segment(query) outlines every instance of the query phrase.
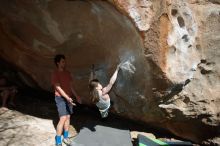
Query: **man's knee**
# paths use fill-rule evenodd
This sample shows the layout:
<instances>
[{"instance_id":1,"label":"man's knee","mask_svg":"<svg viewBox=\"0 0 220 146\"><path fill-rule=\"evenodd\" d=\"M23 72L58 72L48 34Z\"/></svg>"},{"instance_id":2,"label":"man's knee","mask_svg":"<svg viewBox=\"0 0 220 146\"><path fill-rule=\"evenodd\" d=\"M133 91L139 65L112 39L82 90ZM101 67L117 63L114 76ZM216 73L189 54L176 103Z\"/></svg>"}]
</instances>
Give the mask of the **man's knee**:
<instances>
[{"instance_id":1,"label":"man's knee","mask_svg":"<svg viewBox=\"0 0 220 146\"><path fill-rule=\"evenodd\" d=\"M60 118L60 122L64 122L68 119L67 115L62 116Z\"/></svg>"},{"instance_id":2,"label":"man's knee","mask_svg":"<svg viewBox=\"0 0 220 146\"><path fill-rule=\"evenodd\" d=\"M70 115L67 115L67 120L70 120Z\"/></svg>"}]
</instances>

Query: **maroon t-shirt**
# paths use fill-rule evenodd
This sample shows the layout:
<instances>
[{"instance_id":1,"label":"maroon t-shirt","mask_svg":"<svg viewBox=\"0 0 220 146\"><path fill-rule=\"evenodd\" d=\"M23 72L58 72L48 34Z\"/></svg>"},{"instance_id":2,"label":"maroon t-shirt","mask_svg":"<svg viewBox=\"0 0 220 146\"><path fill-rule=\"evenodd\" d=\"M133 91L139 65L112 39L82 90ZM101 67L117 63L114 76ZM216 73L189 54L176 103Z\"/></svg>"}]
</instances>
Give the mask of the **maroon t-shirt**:
<instances>
[{"instance_id":1,"label":"maroon t-shirt","mask_svg":"<svg viewBox=\"0 0 220 146\"><path fill-rule=\"evenodd\" d=\"M71 89L71 85L72 79L71 75L69 71L61 71L55 70L52 75L51 80L51 82L55 90L55 96L61 96L61 93L60 95L59 91L56 90L55 85L55 84L59 84L62 89L62 91L63 89L65 93L71 97L73 95Z\"/></svg>"}]
</instances>

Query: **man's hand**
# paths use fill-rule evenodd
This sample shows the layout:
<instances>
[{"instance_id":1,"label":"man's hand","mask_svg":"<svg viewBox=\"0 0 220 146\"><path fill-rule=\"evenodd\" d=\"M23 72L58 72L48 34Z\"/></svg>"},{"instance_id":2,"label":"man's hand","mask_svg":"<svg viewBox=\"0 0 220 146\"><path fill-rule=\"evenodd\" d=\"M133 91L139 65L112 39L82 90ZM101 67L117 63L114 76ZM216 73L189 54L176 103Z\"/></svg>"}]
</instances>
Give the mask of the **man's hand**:
<instances>
[{"instance_id":1,"label":"man's hand","mask_svg":"<svg viewBox=\"0 0 220 146\"><path fill-rule=\"evenodd\" d=\"M72 102L73 102L72 98L68 97L67 100L67 101L71 103Z\"/></svg>"},{"instance_id":2,"label":"man's hand","mask_svg":"<svg viewBox=\"0 0 220 146\"><path fill-rule=\"evenodd\" d=\"M69 103L73 106L75 106L77 105L73 102L71 102Z\"/></svg>"},{"instance_id":3,"label":"man's hand","mask_svg":"<svg viewBox=\"0 0 220 146\"><path fill-rule=\"evenodd\" d=\"M68 98L68 100L67 100L71 105L75 106L77 105L73 102L72 98Z\"/></svg>"}]
</instances>

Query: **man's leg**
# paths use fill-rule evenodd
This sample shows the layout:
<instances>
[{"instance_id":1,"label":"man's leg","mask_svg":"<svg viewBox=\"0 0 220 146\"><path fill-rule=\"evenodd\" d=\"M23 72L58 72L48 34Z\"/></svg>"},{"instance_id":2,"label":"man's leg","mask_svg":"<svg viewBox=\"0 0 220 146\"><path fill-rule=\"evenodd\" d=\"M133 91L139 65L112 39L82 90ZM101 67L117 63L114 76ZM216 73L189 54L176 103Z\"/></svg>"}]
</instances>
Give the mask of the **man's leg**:
<instances>
[{"instance_id":1,"label":"man's leg","mask_svg":"<svg viewBox=\"0 0 220 146\"><path fill-rule=\"evenodd\" d=\"M9 105L13 106L14 108L16 106L14 100L15 100L16 92L17 94L17 89L15 87L11 90L10 91L10 96Z\"/></svg>"},{"instance_id":2,"label":"man's leg","mask_svg":"<svg viewBox=\"0 0 220 146\"><path fill-rule=\"evenodd\" d=\"M67 118L64 124L64 134L63 132L64 139L68 138L69 134L69 130L70 120L70 115L67 115Z\"/></svg>"},{"instance_id":3,"label":"man's leg","mask_svg":"<svg viewBox=\"0 0 220 146\"><path fill-rule=\"evenodd\" d=\"M70 115L67 115L66 122L65 120L64 127L64 138L67 138L68 136L69 127L70 123ZM66 133L65 134L65 132L66 132Z\"/></svg>"},{"instance_id":4,"label":"man's leg","mask_svg":"<svg viewBox=\"0 0 220 146\"><path fill-rule=\"evenodd\" d=\"M68 113L69 113L67 116L67 118L64 125L64 131L63 135L64 137L63 142L67 145L71 145L71 139L69 137L69 133L70 119L71 116L70 116L73 112L73 106L70 104L66 104L66 108Z\"/></svg>"},{"instance_id":5,"label":"man's leg","mask_svg":"<svg viewBox=\"0 0 220 146\"><path fill-rule=\"evenodd\" d=\"M64 128L63 137L64 137L63 142L68 145L72 144L71 143L71 141L69 137L69 131L70 119L70 115L67 115L67 118L64 124Z\"/></svg>"},{"instance_id":6,"label":"man's leg","mask_svg":"<svg viewBox=\"0 0 220 146\"><path fill-rule=\"evenodd\" d=\"M2 107L7 107L7 100L9 96L10 92L9 94L9 90L4 90L4 92L3 90L1 94L2 98Z\"/></svg>"},{"instance_id":7,"label":"man's leg","mask_svg":"<svg viewBox=\"0 0 220 146\"><path fill-rule=\"evenodd\" d=\"M56 133L56 145L61 144L62 144L62 140L61 137L65 123L65 122L67 118L67 116L65 115L63 116L61 116L59 122L57 126Z\"/></svg>"}]
</instances>

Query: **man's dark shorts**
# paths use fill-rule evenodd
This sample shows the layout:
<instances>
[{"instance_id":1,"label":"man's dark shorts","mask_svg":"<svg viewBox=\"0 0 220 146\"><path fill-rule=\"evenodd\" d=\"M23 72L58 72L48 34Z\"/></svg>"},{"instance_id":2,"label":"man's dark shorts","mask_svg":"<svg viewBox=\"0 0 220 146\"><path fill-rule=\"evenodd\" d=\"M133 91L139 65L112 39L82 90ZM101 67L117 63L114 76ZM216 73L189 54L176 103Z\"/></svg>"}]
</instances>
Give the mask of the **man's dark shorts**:
<instances>
[{"instance_id":1,"label":"man's dark shorts","mask_svg":"<svg viewBox=\"0 0 220 146\"><path fill-rule=\"evenodd\" d=\"M60 117L66 115L71 115L73 112L73 106L67 102L64 98L64 97L59 96L55 96L55 100L59 116Z\"/></svg>"}]
</instances>

